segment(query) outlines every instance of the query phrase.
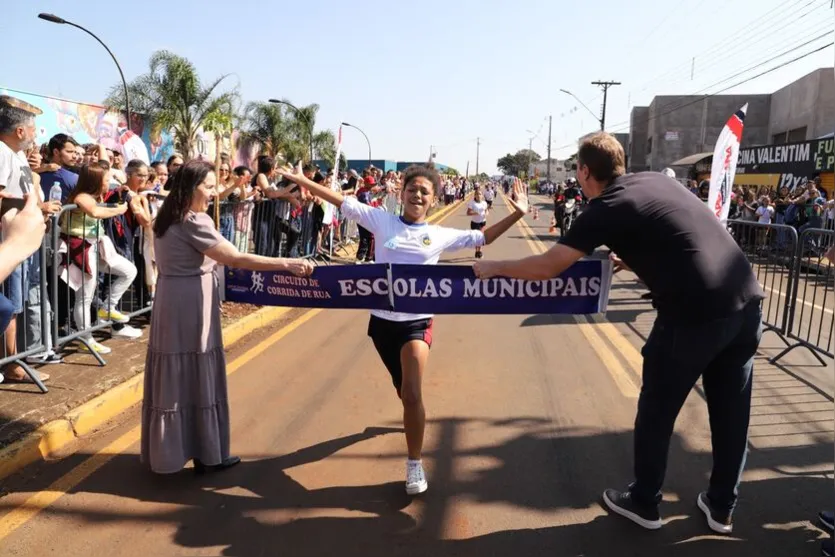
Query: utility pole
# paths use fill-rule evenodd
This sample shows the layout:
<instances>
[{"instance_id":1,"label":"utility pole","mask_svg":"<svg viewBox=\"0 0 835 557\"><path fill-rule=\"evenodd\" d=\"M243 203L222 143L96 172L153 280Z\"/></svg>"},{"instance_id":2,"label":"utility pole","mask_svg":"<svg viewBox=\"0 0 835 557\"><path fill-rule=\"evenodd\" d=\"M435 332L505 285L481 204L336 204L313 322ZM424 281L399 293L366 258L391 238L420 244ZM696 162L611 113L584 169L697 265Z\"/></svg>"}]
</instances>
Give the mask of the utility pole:
<instances>
[{"instance_id":1,"label":"utility pole","mask_svg":"<svg viewBox=\"0 0 835 557\"><path fill-rule=\"evenodd\" d=\"M533 173L532 168L532 153L533 155L532 148L532 144L533 138L529 138L529 152L527 174L526 178L529 181Z\"/></svg>"},{"instance_id":2,"label":"utility pole","mask_svg":"<svg viewBox=\"0 0 835 557\"><path fill-rule=\"evenodd\" d=\"M547 179L550 184L551 181L551 153L552 117L550 114L549 117L548 144L547 149Z\"/></svg>"},{"instance_id":3,"label":"utility pole","mask_svg":"<svg viewBox=\"0 0 835 557\"><path fill-rule=\"evenodd\" d=\"M606 109L607 105L607 96L608 90L611 86L620 85L622 84L620 82L608 81L596 81L591 84L600 86L603 90L604 96L602 107L602 112L600 121L601 127L601 131L605 130Z\"/></svg>"},{"instance_id":4,"label":"utility pole","mask_svg":"<svg viewBox=\"0 0 835 557\"><path fill-rule=\"evenodd\" d=\"M479 167L480 147L480 138L481 137L477 138L477 151L476 168L475 172L476 176L477 177L479 173Z\"/></svg>"}]
</instances>

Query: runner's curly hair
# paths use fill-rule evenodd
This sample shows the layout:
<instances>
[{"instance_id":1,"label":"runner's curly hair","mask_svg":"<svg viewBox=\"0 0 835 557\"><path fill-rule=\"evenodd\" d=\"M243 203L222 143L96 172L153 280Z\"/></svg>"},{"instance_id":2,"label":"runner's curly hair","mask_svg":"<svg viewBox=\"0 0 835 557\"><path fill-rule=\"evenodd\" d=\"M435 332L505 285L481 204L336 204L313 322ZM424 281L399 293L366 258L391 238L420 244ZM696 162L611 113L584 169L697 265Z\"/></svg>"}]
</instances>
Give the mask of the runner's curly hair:
<instances>
[{"instance_id":1,"label":"runner's curly hair","mask_svg":"<svg viewBox=\"0 0 835 557\"><path fill-rule=\"evenodd\" d=\"M404 173L403 184L404 189L409 186L412 181L417 178L420 177L427 179L433 184L433 189L436 194L439 191L441 182L440 175L433 165L429 164L421 164L419 165L413 165L407 168Z\"/></svg>"},{"instance_id":2,"label":"runner's curly hair","mask_svg":"<svg viewBox=\"0 0 835 557\"><path fill-rule=\"evenodd\" d=\"M178 169L169 179L168 184L170 193L166 198L153 225L154 232L158 238L162 237L171 225L183 222L190 209L195 189L206 180L207 175L215 170L213 165L207 162L199 160L191 160Z\"/></svg>"}]
</instances>

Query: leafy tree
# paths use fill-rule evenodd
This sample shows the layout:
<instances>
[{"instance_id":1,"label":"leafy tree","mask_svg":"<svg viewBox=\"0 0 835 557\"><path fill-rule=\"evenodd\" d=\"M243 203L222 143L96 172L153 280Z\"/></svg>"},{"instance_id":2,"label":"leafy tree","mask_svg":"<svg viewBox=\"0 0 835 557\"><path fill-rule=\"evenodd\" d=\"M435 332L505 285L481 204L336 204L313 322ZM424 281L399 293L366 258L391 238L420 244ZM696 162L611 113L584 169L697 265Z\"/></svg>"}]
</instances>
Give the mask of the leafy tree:
<instances>
[{"instance_id":1,"label":"leafy tree","mask_svg":"<svg viewBox=\"0 0 835 557\"><path fill-rule=\"evenodd\" d=\"M187 156L194 155L198 134L201 129L218 134L226 133L231 129L234 119L234 102L237 97L237 90L220 92L220 85L227 76L222 76L206 84L202 83L195 67L188 59L164 50L154 52L149 61L149 71L130 82L128 88L134 110L147 116L152 120L153 132L168 128L173 132L175 149ZM122 84L113 85L104 103L108 108L125 110L125 100Z\"/></svg>"},{"instance_id":2,"label":"leafy tree","mask_svg":"<svg viewBox=\"0 0 835 557\"><path fill-rule=\"evenodd\" d=\"M523 149L514 154L509 153L497 161L497 168L506 175L519 176L526 174L530 164L540 161L541 157L535 152L527 149Z\"/></svg>"}]
</instances>

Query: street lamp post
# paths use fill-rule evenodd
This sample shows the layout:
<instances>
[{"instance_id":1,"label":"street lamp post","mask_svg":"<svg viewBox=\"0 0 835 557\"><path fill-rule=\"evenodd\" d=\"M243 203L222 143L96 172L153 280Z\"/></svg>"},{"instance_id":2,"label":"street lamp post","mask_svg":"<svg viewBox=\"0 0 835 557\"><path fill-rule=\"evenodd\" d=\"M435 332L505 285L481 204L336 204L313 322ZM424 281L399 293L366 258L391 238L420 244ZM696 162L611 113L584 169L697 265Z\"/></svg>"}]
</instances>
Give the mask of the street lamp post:
<instances>
[{"instance_id":1,"label":"street lamp post","mask_svg":"<svg viewBox=\"0 0 835 557\"><path fill-rule=\"evenodd\" d=\"M571 96L581 104L599 123L601 127L602 132L604 128L605 121L597 115L589 108L575 95L569 91L564 89L560 89L560 91Z\"/></svg>"},{"instance_id":2,"label":"street lamp post","mask_svg":"<svg viewBox=\"0 0 835 557\"><path fill-rule=\"evenodd\" d=\"M309 136L309 145L310 161L312 164L314 158L313 141L313 128L312 123L306 114L297 107L288 101L275 99L269 99L268 103L279 104L287 106L292 109L305 120L308 128Z\"/></svg>"},{"instance_id":3,"label":"street lamp post","mask_svg":"<svg viewBox=\"0 0 835 557\"><path fill-rule=\"evenodd\" d=\"M125 106L127 121L127 126L128 130L132 130L132 116L130 108L128 88L124 74L120 65L114 54L100 38L90 31L82 26L52 14L44 13L40 13L37 18L50 22L58 24L66 24L81 30L92 37L103 46L113 60L119 72L124 89L125 101Z\"/></svg>"},{"instance_id":4,"label":"street lamp post","mask_svg":"<svg viewBox=\"0 0 835 557\"><path fill-rule=\"evenodd\" d=\"M369 165L371 165L372 158L370 141L368 137L363 130L356 126L346 122L340 123L344 126L349 127L356 129L364 136L368 146L368 157Z\"/></svg>"}]
</instances>

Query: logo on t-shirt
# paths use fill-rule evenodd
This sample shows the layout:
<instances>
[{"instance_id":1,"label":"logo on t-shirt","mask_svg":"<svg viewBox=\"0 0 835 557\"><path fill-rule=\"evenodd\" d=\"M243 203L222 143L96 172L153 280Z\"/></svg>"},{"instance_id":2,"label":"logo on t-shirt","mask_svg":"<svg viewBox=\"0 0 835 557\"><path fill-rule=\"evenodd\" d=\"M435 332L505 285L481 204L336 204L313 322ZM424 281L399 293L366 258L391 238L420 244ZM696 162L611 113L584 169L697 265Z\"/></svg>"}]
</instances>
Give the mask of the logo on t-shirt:
<instances>
[{"instance_id":1,"label":"logo on t-shirt","mask_svg":"<svg viewBox=\"0 0 835 557\"><path fill-rule=\"evenodd\" d=\"M430 237L429 234L424 234L421 238L421 240L424 246L430 246L432 242Z\"/></svg>"}]
</instances>

